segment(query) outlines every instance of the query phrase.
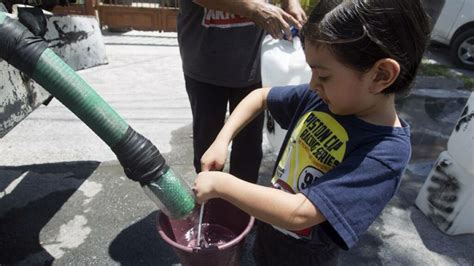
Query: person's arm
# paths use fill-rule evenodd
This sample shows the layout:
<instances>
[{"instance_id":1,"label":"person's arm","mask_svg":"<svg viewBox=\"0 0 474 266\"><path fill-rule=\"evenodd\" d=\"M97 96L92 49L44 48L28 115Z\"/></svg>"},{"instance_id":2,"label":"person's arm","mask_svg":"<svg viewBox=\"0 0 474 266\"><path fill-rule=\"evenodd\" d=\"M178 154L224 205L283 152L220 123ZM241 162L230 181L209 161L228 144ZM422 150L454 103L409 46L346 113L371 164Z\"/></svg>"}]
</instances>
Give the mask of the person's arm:
<instances>
[{"instance_id":1,"label":"person's arm","mask_svg":"<svg viewBox=\"0 0 474 266\"><path fill-rule=\"evenodd\" d=\"M228 143L249 123L262 112L266 109L266 103L268 95L270 88L260 88L262 89L257 89L248 94L237 106L229 117L224 126L221 130L216 138L216 140L224 141Z\"/></svg>"},{"instance_id":2,"label":"person's arm","mask_svg":"<svg viewBox=\"0 0 474 266\"><path fill-rule=\"evenodd\" d=\"M267 3L261 0L194 0L192 1L204 7L223 11L239 15L247 18L253 21L258 26L262 28L270 34L274 38L282 38L284 32L286 36L291 36L290 25L300 29L302 25L299 20L278 7Z\"/></svg>"},{"instance_id":3,"label":"person's arm","mask_svg":"<svg viewBox=\"0 0 474 266\"><path fill-rule=\"evenodd\" d=\"M207 170L221 169L224 164L228 145L239 132L243 128L266 108L267 97L270 90L269 88L261 88L253 91L240 102L229 118L211 146L206 152L201 159L203 172L199 174L195 181L193 188L199 203L205 202L209 199L218 197L227 200L251 215L265 222L290 230L298 230L312 226L325 221L325 218L309 200L303 194L292 194L272 188L265 187L253 184L239 179L229 174L221 172L210 172Z\"/></svg>"},{"instance_id":4,"label":"person's arm","mask_svg":"<svg viewBox=\"0 0 474 266\"><path fill-rule=\"evenodd\" d=\"M266 109L266 101L270 88L260 88L262 89L257 89L248 94L237 106L228 119L214 141L208 149L202 156L201 161L202 171L217 170L221 170L224 166L227 155L227 149L229 144L232 140L240 131L243 128L262 112Z\"/></svg>"},{"instance_id":5,"label":"person's arm","mask_svg":"<svg viewBox=\"0 0 474 266\"><path fill-rule=\"evenodd\" d=\"M307 16L301 5L299 0L282 0L282 7L285 11L291 15L302 24L306 23L307 17Z\"/></svg>"},{"instance_id":6,"label":"person's arm","mask_svg":"<svg viewBox=\"0 0 474 266\"><path fill-rule=\"evenodd\" d=\"M227 173L221 172L201 172L195 181L193 188L199 204L213 198L221 198L230 202L247 213L264 222L289 230L301 230L323 222L327 219L302 193L293 194L269 187L265 187L247 182Z\"/></svg>"}]
</instances>

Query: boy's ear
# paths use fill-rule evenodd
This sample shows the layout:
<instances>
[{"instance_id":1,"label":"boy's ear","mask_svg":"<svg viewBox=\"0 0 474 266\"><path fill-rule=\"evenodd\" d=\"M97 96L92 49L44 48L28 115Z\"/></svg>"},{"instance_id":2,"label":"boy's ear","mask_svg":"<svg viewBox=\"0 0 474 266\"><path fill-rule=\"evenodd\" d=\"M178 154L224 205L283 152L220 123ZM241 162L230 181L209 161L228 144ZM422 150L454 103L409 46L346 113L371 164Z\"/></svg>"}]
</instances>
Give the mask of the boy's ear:
<instances>
[{"instance_id":1,"label":"boy's ear","mask_svg":"<svg viewBox=\"0 0 474 266\"><path fill-rule=\"evenodd\" d=\"M398 62L390 58L384 58L377 61L374 65L372 69L374 72L373 85L371 88L371 93L379 93L393 84L399 75L400 71L400 66Z\"/></svg>"}]
</instances>

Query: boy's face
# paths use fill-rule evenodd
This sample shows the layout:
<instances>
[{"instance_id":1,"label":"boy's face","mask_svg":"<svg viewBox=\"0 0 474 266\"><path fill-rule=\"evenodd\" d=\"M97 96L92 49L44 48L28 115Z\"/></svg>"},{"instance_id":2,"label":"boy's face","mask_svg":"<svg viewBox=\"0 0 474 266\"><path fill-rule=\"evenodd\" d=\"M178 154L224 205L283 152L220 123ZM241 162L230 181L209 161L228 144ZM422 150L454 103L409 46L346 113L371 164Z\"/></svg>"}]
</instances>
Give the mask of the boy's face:
<instances>
[{"instance_id":1,"label":"boy's face","mask_svg":"<svg viewBox=\"0 0 474 266\"><path fill-rule=\"evenodd\" d=\"M362 73L354 70L339 62L337 59L324 44L317 45L307 42L305 44L305 52L306 60L312 70L312 75L310 83L310 88L318 94L329 107L330 111L338 115L352 115L363 116L375 102L375 96L369 91L372 81L369 74Z\"/></svg>"}]
</instances>

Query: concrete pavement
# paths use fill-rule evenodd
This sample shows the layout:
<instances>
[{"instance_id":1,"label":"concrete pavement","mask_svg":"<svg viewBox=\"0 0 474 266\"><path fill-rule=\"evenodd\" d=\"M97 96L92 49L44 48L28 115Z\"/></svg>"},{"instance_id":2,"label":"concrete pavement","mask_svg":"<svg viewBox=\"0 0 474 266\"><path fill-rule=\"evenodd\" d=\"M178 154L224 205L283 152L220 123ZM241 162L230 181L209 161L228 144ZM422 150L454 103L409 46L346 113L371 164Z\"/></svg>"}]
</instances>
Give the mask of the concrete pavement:
<instances>
[{"instance_id":1,"label":"concrete pavement","mask_svg":"<svg viewBox=\"0 0 474 266\"><path fill-rule=\"evenodd\" d=\"M111 265L171 265L179 263L171 248L158 236L155 229L157 208L144 194L139 186L126 178L113 153L97 136L57 101L53 100L49 106L39 108L0 141L0 264ZM446 148L446 142L469 93L447 89L436 93L429 89L419 88L408 98L399 102L400 114L412 124L414 153L400 190L378 220L374 223L355 248L341 255L340 265L474 265L474 235L446 236L433 226L414 205L415 198L439 153ZM151 140L161 151L173 169L190 183L195 177L192 166L191 114L185 90L176 38L174 33L156 33L130 32L123 35L103 34L110 64L78 72L120 114L139 132ZM264 142L265 155L261 170L261 184L267 184L274 160L269 144ZM242 257L242 265L254 265L248 244Z\"/></svg>"}]
</instances>

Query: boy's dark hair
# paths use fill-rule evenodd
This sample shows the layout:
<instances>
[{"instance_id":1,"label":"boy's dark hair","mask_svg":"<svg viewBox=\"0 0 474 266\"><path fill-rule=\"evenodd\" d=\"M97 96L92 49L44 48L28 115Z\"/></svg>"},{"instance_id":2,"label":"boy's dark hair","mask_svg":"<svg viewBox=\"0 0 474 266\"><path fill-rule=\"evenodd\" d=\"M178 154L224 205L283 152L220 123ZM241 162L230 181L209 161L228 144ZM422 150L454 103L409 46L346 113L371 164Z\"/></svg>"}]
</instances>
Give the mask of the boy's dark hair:
<instances>
[{"instance_id":1,"label":"boy's dark hair","mask_svg":"<svg viewBox=\"0 0 474 266\"><path fill-rule=\"evenodd\" d=\"M420 0L354 0L350 1L340 0L321 0L313 10L307 22L302 29L302 36L307 42L318 45L322 44L327 45L332 53L344 64L358 71L364 72L369 70L380 58L392 58L400 64L400 74L393 84L382 92L386 94L406 92L415 76L429 38L430 30L429 18L423 9Z\"/></svg>"}]
</instances>

